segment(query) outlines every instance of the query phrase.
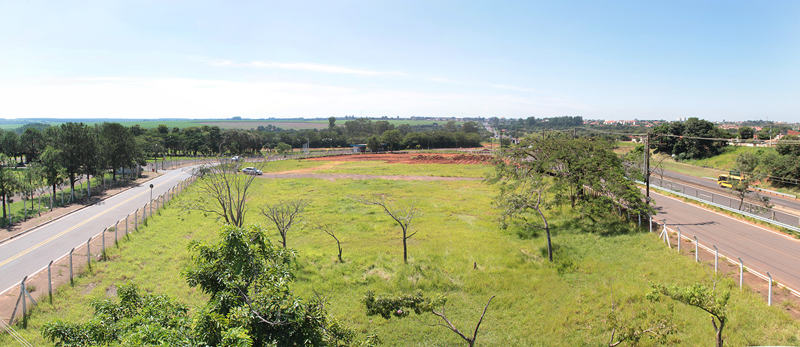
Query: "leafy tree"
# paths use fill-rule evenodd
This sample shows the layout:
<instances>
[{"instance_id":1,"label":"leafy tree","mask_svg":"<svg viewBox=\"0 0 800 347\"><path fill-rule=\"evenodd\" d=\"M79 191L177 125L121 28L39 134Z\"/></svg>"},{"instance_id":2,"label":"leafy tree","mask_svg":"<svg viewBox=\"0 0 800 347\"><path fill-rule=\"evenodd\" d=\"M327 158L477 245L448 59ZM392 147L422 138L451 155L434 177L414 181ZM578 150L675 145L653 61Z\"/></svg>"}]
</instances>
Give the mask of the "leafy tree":
<instances>
[{"instance_id":1,"label":"leafy tree","mask_svg":"<svg viewBox=\"0 0 800 347\"><path fill-rule=\"evenodd\" d=\"M45 145L42 133L37 128L27 128L23 134L19 138L20 151L25 154L26 160L28 163L36 161L40 153L44 149Z\"/></svg>"},{"instance_id":2,"label":"leafy tree","mask_svg":"<svg viewBox=\"0 0 800 347\"><path fill-rule=\"evenodd\" d=\"M468 121L463 124L461 130L465 133L478 133L480 129L480 125L476 122L472 121Z\"/></svg>"},{"instance_id":3,"label":"leafy tree","mask_svg":"<svg viewBox=\"0 0 800 347\"><path fill-rule=\"evenodd\" d=\"M501 224L504 228L508 220L520 223L523 228L530 229L537 228L545 231L547 237L548 259L553 262L553 254L549 221L545 212L555 210L560 206L567 203L574 208L580 207L586 219L594 216L608 214L617 204L621 204L631 210L643 214L652 214L652 209L639 190L626 176L620 159L611 150L607 142L586 138L554 137L530 137L523 139L519 144L504 151L501 157L494 161L495 171L487 181L498 186L499 193L495 201L502 210Z\"/></svg>"},{"instance_id":4,"label":"leafy tree","mask_svg":"<svg viewBox=\"0 0 800 347\"><path fill-rule=\"evenodd\" d=\"M328 118L329 126L329 128L334 128L335 126L336 118L332 116Z\"/></svg>"},{"instance_id":5,"label":"leafy tree","mask_svg":"<svg viewBox=\"0 0 800 347\"><path fill-rule=\"evenodd\" d=\"M281 142L277 144L276 149L278 152L279 153L283 154L291 151L292 149L291 145L287 144L283 142Z\"/></svg>"},{"instance_id":6,"label":"leafy tree","mask_svg":"<svg viewBox=\"0 0 800 347\"><path fill-rule=\"evenodd\" d=\"M372 205L381 207L385 213L393 219L401 228L403 248L403 257L404 263L408 264L407 257L407 240L415 235L418 231L411 232L410 226L418 211L415 203L407 201L396 202L386 198L385 194L370 198L350 197L361 203L368 205Z\"/></svg>"},{"instance_id":7,"label":"leafy tree","mask_svg":"<svg viewBox=\"0 0 800 347\"><path fill-rule=\"evenodd\" d=\"M748 126L743 126L738 129L739 138L743 140L745 140L752 139L755 131L754 129Z\"/></svg>"},{"instance_id":8,"label":"leafy tree","mask_svg":"<svg viewBox=\"0 0 800 347\"><path fill-rule=\"evenodd\" d=\"M402 136L398 130L394 129L395 130L388 130L383 133L381 137L381 141L388 144L390 150L394 150L396 144L402 143Z\"/></svg>"},{"instance_id":9,"label":"leafy tree","mask_svg":"<svg viewBox=\"0 0 800 347\"><path fill-rule=\"evenodd\" d=\"M20 153L19 139L16 133L12 131L7 131L2 134L4 136L0 140L0 147L3 151L0 151L10 158L13 158L15 163L17 157Z\"/></svg>"},{"instance_id":10,"label":"leafy tree","mask_svg":"<svg viewBox=\"0 0 800 347\"><path fill-rule=\"evenodd\" d=\"M294 199L296 200L280 201L274 204L267 205L261 208L261 213L274 223L281 237L281 243L284 248L287 248L287 242L286 237L289 231L294 224L301 221L301 214L311 201L303 199Z\"/></svg>"},{"instance_id":11,"label":"leafy tree","mask_svg":"<svg viewBox=\"0 0 800 347\"><path fill-rule=\"evenodd\" d=\"M367 147L369 148L371 152L376 153L380 150L381 146L381 144L379 140L376 136L371 136L367 141Z\"/></svg>"},{"instance_id":12,"label":"leafy tree","mask_svg":"<svg viewBox=\"0 0 800 347\"><path fill-rule=\"evenodd\" d=\"M723 330L727 322L726 307L731 294L727 290L720 293L715 293L716 284L710 288L701 284L697 283L687 287L681 287L674 285L655 284L648 298L654 301L660 300L660 296L663 295L687 305L699 308L711 315L711 322L715 332L716 347L723 347Z\"/></svg>"},{"instance_id":13,"label":"leafy tree","mask_svg":"<svg viewBox=\"0 0 800 347\"><path fill-rule=\"evenodd\" d=\"M132 167L142 156L136 145L135 139L127 128L118 123L112 123L104 122L100 128L100 138L103 156L111 169L113 179L116 180L116 168Z\"/></svg>"},{"instance_id":14,"label":"leafy tree","mask_svg":"<svg viewBox=\"0 0 800 347\"><path fill-rule=\"evenodd\" d=\"M199 288L211 297L201 314L208 323L198 325L197 332L205 335L203 340L210 345L217 345L224 337L224 331L234 328L243 329L252 340L254 346L274 345L279 346L354 346L354 333L327 315L324 304L321 300L314 300L307 303L292 294L289 285L294 278L292 271L295 255L293 251L272 244L266 236L266 230L257 225L252 225L245 228L230 226L223 227L220 233L220 242L213 244L194 242L189 246L193 256L191 266L183 272L190 286Z\"/></svg>"},{"instance_id":15,"label":"leafy tree","mask_svg":"<svg viewBox=\"0 0 800 347\"><path fill-rule=\"evenodd\" d=\"M767 140L771 139L771 135L772 136L770 132L766 130L762 130L757 133L757 135L756 135L759 140Z\"/></svg>"},{"instance_id":16,"label":"leafy tree","mask_svg":"<svg viewBox=\"0 0 800 347\"><path fill-rule=\"evenodd\" d=\"M778 141L776 148L777 152L782 155L789 155L800 156L800 137L793 135L787 135Z\"/></svg>"},{"instance_id":17,"label":"leafy tree","mask_svg":"<svg viewBox=\"0 0 800 347\"><path fill-rule=\"evenodd\" d=\"M374 122L373 126L373 130L372 134L378 135L382 134L387 131L392 130L394 129L394 125L393 125L389 122L385 120L382 120Z\"/></svg>"},{"instance_id":18,"label":"leafy tree","mask_svg":"<svg viewBox=\"0 0 800 347\"><path fill-rule=\"evenodd\" d=\"M47 185L52 187L51 204L51 209L53 204L52 201L56 195L56 187L63 182L66 177L66 173L64 168L61 164L61 160L62 154L60 150L50 146L47 146L40 157L40 161L42 165L42 175L43 179Z\"/></svg>"},{"instance_id":19,"label":"leafy tree","mask_svg":"<svg viewBox=\"0 0 800 347\"><path fill-rule=\"evenodd\" d=\"M444 131L447 132L452 133L457 131L457 126L455 122L455 121L450 120L452 121L448 121L444 127Z\"/></svg>"},{"instance_id":20,"label":"leafy tree","mask_svg":"<svg viewBox=\"0 0 800 347\"><path fill-rule=\"evenodd\" d=\"M88 126L82 123L70 123L61 124L61 129L58 133L59 137L56 143L62 154L62 164L68 177L72 191L72 197L74 200L74 186L80 173L93 174L97 171L99 164L98 156L99 150L97 138L94 128Z\"/></svg>"},{"instance_id":21,"label":"leafy tree","mask_svg":"<svg viewBox=\"0 0 800 347\"><path fill-rule=\"evenodd\" d=\"M5 153L0 153L0 198L2 198L2 207L3 221L7 220L7 211L6 206L9 202L9 199L16 193L18 185L18 181L16 176L9 166L12 166L12 160Z\"/></svg>"},{"instance_id":22,"label":"leafy tree","mask_svg":"<svg viewBox=\"0 0 800 347\"><path fill-rule=\"evenodd\" d=\"M109 345L130 347L163 345L178 346L201 345L203 341L198 341L192 335L192 323L188 316L188 307L165 296L141 292L135 284L128 283L119 286L117 290L118 302L106 299L93 301L94 315L87 323L75 323L59 319L44 324L41 329L43 337L57 346L90 346Z\"/></svg>"},{"instance_id":23,"label":"leafy tree","mask_svg":"<svg viewBox=\"0 0 800 347\"><path fill-rule=\"evenodd\" d=\"M743 205L744 199L748 196L750 192L749 188L762 177L756 172L759 162L759 158L757 154L752 152L746 152L738 155L736 161L734 172L739 174L742 180L736 181L731 181L731 186L729 189L740 201L739 209L741 210ZM768 204L770 198L766 197L762 198L766 198L763 203Z\"/></svg>"}]
</instances>

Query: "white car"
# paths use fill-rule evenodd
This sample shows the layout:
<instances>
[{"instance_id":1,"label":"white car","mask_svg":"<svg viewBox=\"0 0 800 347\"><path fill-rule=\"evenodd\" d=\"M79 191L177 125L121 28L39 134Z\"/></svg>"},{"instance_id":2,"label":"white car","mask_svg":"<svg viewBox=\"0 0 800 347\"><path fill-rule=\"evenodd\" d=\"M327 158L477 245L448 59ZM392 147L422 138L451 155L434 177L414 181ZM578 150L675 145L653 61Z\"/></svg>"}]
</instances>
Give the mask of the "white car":
<instances>
[{"instance_id":1,"label":"white car","mask_svg":"<svg viewBox=\"0 0 800 347\"><path fill-rule=\"evenodd\" d=\"M262 175L263 173L262 171L257 169L253 167L247 167L243 169L242 168L242 172L246 174L257 175Z\"/></svg>"}]
</instances>

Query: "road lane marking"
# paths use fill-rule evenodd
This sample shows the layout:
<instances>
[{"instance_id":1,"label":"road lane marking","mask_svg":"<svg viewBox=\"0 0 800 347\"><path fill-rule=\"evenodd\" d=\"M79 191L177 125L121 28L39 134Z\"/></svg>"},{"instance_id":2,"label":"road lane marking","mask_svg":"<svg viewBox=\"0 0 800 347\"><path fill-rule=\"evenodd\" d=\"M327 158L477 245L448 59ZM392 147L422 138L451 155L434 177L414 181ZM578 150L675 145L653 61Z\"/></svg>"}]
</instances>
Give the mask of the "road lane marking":
<instances>
[{"instance_id":1,"label":"road lane marking","mask_svg":"<svg viewBox=\"0 0 800 347\"><path fill-rule=\"evenodd\" d=\"M1 262L0 263L0 267L4 266L10 262L15 260L24 255L52 241L101 216L132 200L149 193L146 189L145 191L126 200L87 219L82 222L75 225L21 252ZM153 187L153 188L169 183L170 179L166 181Z\"/></svg>"}]
</instances>

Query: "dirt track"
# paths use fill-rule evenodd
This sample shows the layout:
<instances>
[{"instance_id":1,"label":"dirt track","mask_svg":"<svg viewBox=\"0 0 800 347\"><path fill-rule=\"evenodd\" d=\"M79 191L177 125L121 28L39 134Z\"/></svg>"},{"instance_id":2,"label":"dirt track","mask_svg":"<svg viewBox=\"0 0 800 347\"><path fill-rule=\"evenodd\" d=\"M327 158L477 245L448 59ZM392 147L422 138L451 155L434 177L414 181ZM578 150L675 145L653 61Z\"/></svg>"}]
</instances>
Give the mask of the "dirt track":
<instances>
[{"instance_id":1,"label":"dirt track","mask_svg":"<svg viewBox=\"0 0 800 347\"><path fill-rule=\"evenodd\" d=\"M493 157L489 155L457 154L429 154L407 153L387 153L385 154L366 154L352 155L333 157L324 157L307 159L307 160L330 161L383 161L389 163L418 164L490 164Z\"/></svg>"},{"instance_id":2,"label":"dirt track","mask_svg":"<svg viewBox=\"0 0 800 347\"><path fill-rule=\"evenodd\" d=\"M481 180L481 178L465 177L448 177L426 176L385 175L344 174L322 174L291 172L278 172L276 173L265 173L261 178L276 179L312 178L324 179L330 181L334 181L337 179L351 179L362 180L377 179L396 180L419 181L454 181L477 180Z\"/></svg>"}]
</instances>

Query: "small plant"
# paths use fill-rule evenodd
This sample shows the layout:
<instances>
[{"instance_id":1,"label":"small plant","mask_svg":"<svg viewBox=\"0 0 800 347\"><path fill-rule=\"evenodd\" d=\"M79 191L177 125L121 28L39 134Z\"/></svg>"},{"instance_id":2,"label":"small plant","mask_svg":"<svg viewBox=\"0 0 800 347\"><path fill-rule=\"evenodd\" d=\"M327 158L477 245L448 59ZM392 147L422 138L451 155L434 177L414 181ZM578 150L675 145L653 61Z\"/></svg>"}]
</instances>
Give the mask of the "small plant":
<instances>
[{"instance_id":1,"label":"small plant","mask_svg":"<svg viewBox=\"0 0 800 347\"><path fill-rule=\"evenodd\" d=\"M36 290L36 286L33 284L28 284L30 285L26 285L25 288L28 293L34 292Z\"/></svg>"}]
</instances>

